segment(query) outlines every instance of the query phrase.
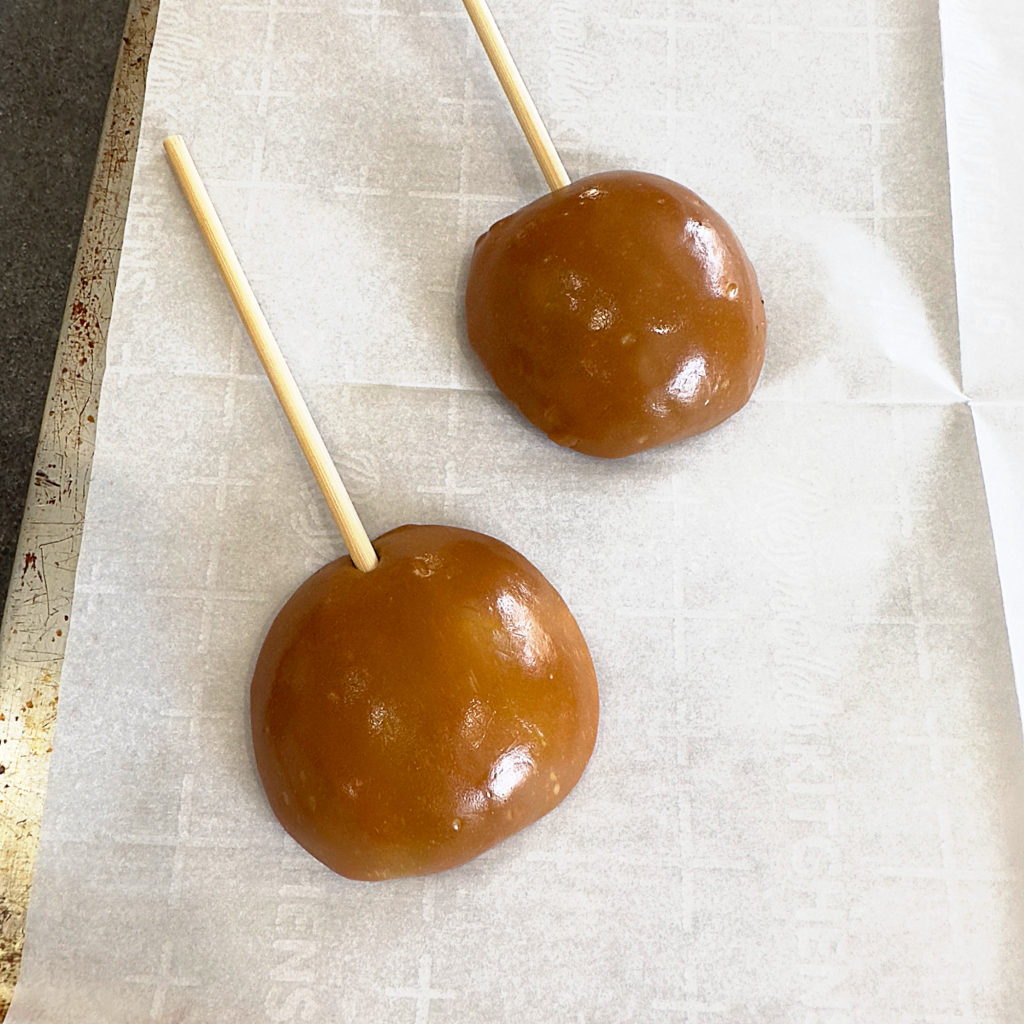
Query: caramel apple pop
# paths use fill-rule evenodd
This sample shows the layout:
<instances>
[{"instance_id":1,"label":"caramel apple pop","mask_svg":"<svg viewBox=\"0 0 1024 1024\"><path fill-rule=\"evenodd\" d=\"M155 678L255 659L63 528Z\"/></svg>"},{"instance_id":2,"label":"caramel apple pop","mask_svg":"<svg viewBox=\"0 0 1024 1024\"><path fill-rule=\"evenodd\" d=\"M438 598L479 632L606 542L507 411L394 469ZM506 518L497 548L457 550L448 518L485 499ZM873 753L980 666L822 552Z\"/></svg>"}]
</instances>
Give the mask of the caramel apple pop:
<instances>
[{"instance_id":1,"label":"caramel apple pop","mask_svg":"<svg viewBox=\"0 0 1024 1024\"><path fill-rule=\"evenodd\" d=\"M557 443L594 456L618 458L707 431L739 410L748 401L762 369L766 330L764 307L754 268L725 220L693 192L665 177L628 170L594 174L571 183L484 0L463 1L552 192L494 224L476 243L467 282L465 304L468 341L502 392L524 416Z\"/></svg>"},{"instance_id":2,"label":"caramel apple pop","mask_svg":"<svg viewBox=\"0 0 1024 1024\"><path fill-rule=\"evenodd\" d=\"M257 768L270 806L283 827L307 850L333 870L352 879L376 880L437 872L466 862L551 811L578 782L596 742L598 687L589 651L575 619L552 585L523 557L497 539L454 527L409 525L388 532L371 544L235 256L184 143L176 135L165 140L165 149L242 319L352 555L325 565L298 588L276 617L261 648L250 689L252 738Z\"/></svg>"}]
</instances>

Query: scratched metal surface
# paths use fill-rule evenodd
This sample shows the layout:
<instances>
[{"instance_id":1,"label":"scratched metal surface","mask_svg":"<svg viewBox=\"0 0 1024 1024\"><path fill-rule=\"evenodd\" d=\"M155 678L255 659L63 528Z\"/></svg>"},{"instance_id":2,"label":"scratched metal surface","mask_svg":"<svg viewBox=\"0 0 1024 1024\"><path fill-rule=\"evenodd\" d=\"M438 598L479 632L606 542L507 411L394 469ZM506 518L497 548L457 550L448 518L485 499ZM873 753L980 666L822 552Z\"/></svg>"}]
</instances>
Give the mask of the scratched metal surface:
<instances>
[{"instance_id":1,"label":"scratched metal surface","mask_svg":"<svg viewBox=\"0 0 1024 1024\"><path fill-rule=\"evenodd\" d=\"M0 629L0 1022L6 1015L20 968L26 913L34 869L66 641L95 440L95 420L104 365L105 348L144 95L147 64L155 28L158 0L131 0L58 345L13 574Z\"/></svg>"}]
</instances>

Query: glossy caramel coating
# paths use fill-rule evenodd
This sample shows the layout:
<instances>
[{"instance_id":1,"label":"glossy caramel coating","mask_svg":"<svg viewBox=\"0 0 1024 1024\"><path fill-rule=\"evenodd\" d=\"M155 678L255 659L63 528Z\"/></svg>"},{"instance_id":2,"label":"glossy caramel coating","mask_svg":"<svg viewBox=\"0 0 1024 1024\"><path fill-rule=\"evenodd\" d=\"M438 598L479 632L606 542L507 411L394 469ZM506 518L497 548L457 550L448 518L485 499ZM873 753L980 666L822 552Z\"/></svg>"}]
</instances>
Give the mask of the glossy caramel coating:
<instances>
[{"instance_id":1,"label":"glossy caramel coating","mask_svg":"<svg viewBox=\"0 0 1024 1024\"><path fill-rule=\"evenodd\" d=\"M477 242L470 267L465 300L468 340L502 392L526 417L557 443L594 456L618 458L706 431L739 410L749 399L763 364L766 328L762 297L752 265L727 223L693 192L665 178L637 172L619 171L589 176L541 198L492 226Z\"/></svg>"},{"instance_id":2,"label":"glossy caramel coating","mask_svg":"<svg viewBox=\"0 0 1024 1024\"><path fill-rule=\"evenodd\" d=\"M336 872L354 879L374 880L436 872L464 863L552 810L577 783L593 751L598 719L598 691L590 654L576 621L556 591L532 565L507 545L479 533L443 526L403 526L375 540L380 565L370 573L359 572L347 557L325 566L299 588L276 617L262 648L251 685L251 720L256 763L271 807L287 831L307 850Z\"/></svg>"}]
</instances>

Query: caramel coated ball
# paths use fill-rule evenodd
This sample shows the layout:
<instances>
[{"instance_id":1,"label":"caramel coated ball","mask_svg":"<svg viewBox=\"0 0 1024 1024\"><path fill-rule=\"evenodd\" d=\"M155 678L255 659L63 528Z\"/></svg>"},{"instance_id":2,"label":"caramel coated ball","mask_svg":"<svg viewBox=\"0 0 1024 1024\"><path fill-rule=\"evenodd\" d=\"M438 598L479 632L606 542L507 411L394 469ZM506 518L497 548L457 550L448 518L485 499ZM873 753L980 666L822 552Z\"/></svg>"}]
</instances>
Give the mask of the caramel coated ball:
<instances>
[{"instance_id":1,"label":"caramel coated ball","mask_svg":"<svg viewBox=\"0 0 1024 1024\"><path fill-rule=\"evenodd\" d=\"M541 198L492 226L475 244L465 300L468 340L499 388L524 416L558 443L590 455L617 458L707 431L739 410L748 401L763 366L766 328L762 297L752 265L728 224L693 192L663 177L636 172L620 171L589 176Z\"/></svg>"},{"instance_id":2,"label":"caramel coated ball","mask_svg":"<svg viewBox=\"0 0 1024 1024\"><path fill-rule=\"evenodd\" d=\"M333 870L349 878L374 880L436 872L464 863L552 810L577 783L595 746L599 697L591 656L576 621L554 588L531 564L507 545L478 533L444 526L403 526L374 542L381 563L372 572L362 573L345 557L322 568L299 588L276 617L262 648L251 685L251 720L256 763L272 810L288 832L306 849Z\"/></svg>"}]
</instances>

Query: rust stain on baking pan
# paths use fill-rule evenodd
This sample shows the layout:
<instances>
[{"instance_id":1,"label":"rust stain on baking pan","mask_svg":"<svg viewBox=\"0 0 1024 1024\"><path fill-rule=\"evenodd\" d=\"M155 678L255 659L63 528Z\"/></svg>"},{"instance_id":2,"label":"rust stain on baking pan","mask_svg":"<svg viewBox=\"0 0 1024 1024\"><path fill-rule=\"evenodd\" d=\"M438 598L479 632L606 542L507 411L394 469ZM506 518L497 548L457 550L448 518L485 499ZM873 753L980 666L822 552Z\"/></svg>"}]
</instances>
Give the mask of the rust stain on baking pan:
<instances>
[{"instance_id":1,"label":"rust stain on baking pan","mask_svg":"<svg viewBox=\"0 0 1024 1024\"><path fill-rule=\"evenodd\" d=\"M22 567L12 582L0 628L0 957L0 1022L7 1016L21 962L25 920L33 872L58 703L58 691L85 508L105 347L136 149L147 65L156 23L158 0L131 0L99 151L36 455L36 468L26 505L16 564Z\"/></svg>"}]
</instances>

